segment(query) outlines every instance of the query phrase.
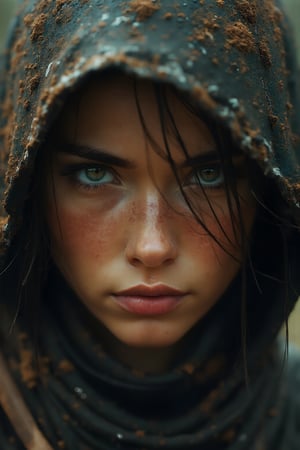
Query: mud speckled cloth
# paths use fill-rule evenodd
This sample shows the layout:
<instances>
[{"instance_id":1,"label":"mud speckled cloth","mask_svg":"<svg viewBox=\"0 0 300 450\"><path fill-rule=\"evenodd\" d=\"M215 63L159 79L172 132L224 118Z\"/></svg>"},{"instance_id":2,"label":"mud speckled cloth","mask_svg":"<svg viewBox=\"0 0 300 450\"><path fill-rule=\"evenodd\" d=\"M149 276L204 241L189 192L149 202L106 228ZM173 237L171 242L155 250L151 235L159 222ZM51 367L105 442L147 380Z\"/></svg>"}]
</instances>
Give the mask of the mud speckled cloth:
<instances>
[{"instance_id":1,"label":"mud speckled cloth","mask_svg":"<svg viewBox=\"0 0 300 450\"><path fill-rule=\"evenodd\" d=\"M205 114L227 129L236 145L254 160L264 175L273 181L276 191L275 201L284 202L287 211L286 216L293 225L284 248L280 248L280 229L271 225L256 232L260 249L253 249L253 263L258 276L255 281L249 268L247 319L247 360L250 386L245 387L244 364L241 358L240 307L241 281L239 276L219 303L190 334L190 351L180 355L171 371L157 378L135 373L106 356L87 325L91 319L56 273L51 273L41 299L40 376L33 362L34 342L20 314L12 334L8 328L14 317L14 275L10 279L11 289L1 290L1 346L13 377L37 423L54 449L95 450L189 449L202 450L298 450L300 439L300 389L298 356L292 356L290 363L283 371L283 351L275 342L278 331L297 299L299 291L299 235L295 225L299 224L300 194L299 151L295 132L299 130L297 93L293 53L284 16L274 0L156 0L26 0L21 2L5 55L1 61L0 90L0 192L2 200L0 226L1 264L3 270L24 222L24 206L28 197L36 157L66 98L93 73L112 67L137 76L170 83L193 98ZM0 431L0 448L6 450L23 448L3 413ZM290 285L287 289L280 281L284 276L283 260L288 251ZM70 301L77 307L68 308Z\"/></svg>"}]
</instances>

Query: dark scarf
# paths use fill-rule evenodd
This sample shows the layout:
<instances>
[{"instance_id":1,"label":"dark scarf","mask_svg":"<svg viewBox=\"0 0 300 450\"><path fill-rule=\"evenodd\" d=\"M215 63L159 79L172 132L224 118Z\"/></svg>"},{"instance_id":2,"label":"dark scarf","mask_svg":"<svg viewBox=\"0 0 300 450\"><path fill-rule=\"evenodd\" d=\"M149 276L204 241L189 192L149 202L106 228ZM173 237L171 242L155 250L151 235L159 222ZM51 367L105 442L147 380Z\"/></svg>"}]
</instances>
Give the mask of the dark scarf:
<instances>
[{"instance_id":1,"label":"dark scarf","mask_svg":"<svg viewBox=\"0 0 300 450\"><path fill-rule=\"evenodd\" d=\"M39 370L34 365L34 348L30 334L24 327L15 332L16 340L10 339L7 355L11 370L28 406L44 434L55 449L103 450L126 449L195 449L216 450L221 448L233 450L259 449L260 442L270 443L274 437L274 420L268 425L272 412L280 410L283 392L278 391L284 389L281 378L282 362L278 361L277 349L271 343L270 330L258 333L248 349L249 386L245 385L244 364L241 357L240 314L240 278L236 280L222 299L203 321L189 333L187 344L169 372L159 375L148 375L131 370L105 354L100 342L90 330L93 319L65 284L57 273L52 278L45 296L40 325L39 358ZM250 290L251 301L257 306L258 293L253 297ZM263 298L266 305L272 300ZM276 449L271 444L266 449Z\"/></svg>"}]
</instances>

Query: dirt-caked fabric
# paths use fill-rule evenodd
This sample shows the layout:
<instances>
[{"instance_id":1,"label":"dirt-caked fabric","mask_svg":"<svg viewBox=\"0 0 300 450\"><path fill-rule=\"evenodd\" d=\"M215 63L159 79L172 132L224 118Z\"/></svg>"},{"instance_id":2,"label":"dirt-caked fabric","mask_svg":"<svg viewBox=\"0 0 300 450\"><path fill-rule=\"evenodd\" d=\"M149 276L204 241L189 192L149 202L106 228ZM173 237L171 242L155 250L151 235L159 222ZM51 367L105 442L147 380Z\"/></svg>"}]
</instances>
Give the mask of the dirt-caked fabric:
<instances>
[{"instance_id":1,"label":"dirt-caked fabric","mask_svg":"<svg viewBox=\"0 0 300 450\"><path fill-rule=\"evenodd\" d=\"M297 450L300 444L300 363L297 355L291 352L289 364L284 359L286 349L275 340L280 328L295 305L299 292L299 239L300 181L298 131L298 95L295 63L286 19L274 0L188 0L73 0L21 1L1 63L0 88L0 189L1 200L0 243L1 273L9 273L14 263L14 244L22 230L36 160L67 98L94 73L113 68L135 76L172 85L192 98L202 112L228 131L234 144L256 162L261 174L274 185L274 203L282 203L291 228L284 246L273 247L281 238L280 226L255 224L251 264L245 268L248 282L246 311L241 307L242 273L237 277L218 303L188 335L188 344L167 373L157 376L132 371L105 354L91 324L93 320L53 267L43 289L39 307L40 320L38 336L32 335L18 305L13 276L0 294L1 316L1 348L13 378L37 424L54 449L91 450L193 449L206 450ZM4 413L0 412L0 448L5 450L22 449L22 444ZM247 340L243 337L242 316L246 318ZM39 350L37 368L35 361L36 346Z\"/></svg>"}]
</instances>

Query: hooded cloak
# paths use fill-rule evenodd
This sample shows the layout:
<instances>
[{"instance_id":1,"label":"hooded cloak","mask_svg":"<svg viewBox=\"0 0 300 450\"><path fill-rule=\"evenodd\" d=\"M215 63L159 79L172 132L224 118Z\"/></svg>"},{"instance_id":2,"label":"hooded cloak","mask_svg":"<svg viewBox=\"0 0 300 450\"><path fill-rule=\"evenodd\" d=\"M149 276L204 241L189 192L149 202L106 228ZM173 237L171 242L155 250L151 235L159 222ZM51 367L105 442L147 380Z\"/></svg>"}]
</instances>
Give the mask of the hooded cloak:
<instances>
[{"instance_id":1,"label":"hooded cloak","mask_svg":"<svg viewBox=\"0 0 300 450\"><path fill-rule=\"evenodd\" d=\"M245 386L244 366L241 361L240 300L240 274L218 303L190 333L190 348L179 355L170 372L160 375L137 374L106 355L87 325L91 319L55 269L51 270L51 280L41 300L40 376L33 367L34 344L20 317L16 321L13 334L8 331L14 315L10 310L9 294L3 293L1 326L2 351L12 377L39 428L53 448L108 450L166 449L297 450L300 440L300 396L299 363L291 355L289 366L283 369L283 352L275 338L297 299L299 290L297 275L300 257L297 253L300 200L299 150L296 137L298 110L295 62L286 19L274 0L203 0L175 1L127 0L26 0L21 2L2 62L0 94L0 192L3 199L0 226L2 271L7 270L8 256L22 228L25 204L30 194L30 185L37 155L69 95L81 86L91 74L112 68L138 77L170 84L193 98L203 112L227 129L235 145L256 162L261 172L273 183L277 201L283 202L291 228L286 246L289 260L289 286L275 279L261 276L249 283L247 295L247 364L250 382ZM265 250L254 263L263 268L272 267L279 280L284 276L283 252L273 248L275 243L258 234L256 240L265 239ZM25 448L3 412L0 445L5 450ZM70 310L70 302L77 307Z\"/></svg>"}]
</instances>

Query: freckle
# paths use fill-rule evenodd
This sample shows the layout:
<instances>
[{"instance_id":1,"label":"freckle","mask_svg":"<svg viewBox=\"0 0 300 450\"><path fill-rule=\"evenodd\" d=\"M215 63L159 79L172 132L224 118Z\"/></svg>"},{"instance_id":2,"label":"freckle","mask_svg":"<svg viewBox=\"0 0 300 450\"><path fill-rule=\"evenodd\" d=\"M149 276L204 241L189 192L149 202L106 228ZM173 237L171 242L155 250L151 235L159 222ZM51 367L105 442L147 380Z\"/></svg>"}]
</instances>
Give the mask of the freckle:
<instances>
[{"instance_id":1,"label":"freckle","mask_svg":"<svg viewBox=\"0 0 300 450\"><path fill-rule=\"evenodd\" d=\"M135 222L137 214L137 209L136 204L137 203L133 202L130 208L129 213L129 222L133 223L134 222Z\"/></svg>"}]
</instances>

